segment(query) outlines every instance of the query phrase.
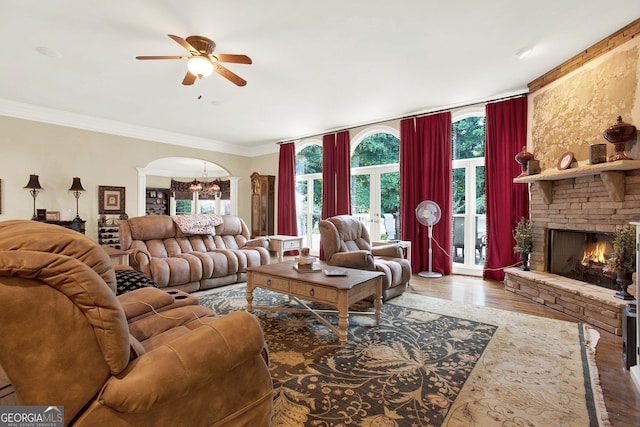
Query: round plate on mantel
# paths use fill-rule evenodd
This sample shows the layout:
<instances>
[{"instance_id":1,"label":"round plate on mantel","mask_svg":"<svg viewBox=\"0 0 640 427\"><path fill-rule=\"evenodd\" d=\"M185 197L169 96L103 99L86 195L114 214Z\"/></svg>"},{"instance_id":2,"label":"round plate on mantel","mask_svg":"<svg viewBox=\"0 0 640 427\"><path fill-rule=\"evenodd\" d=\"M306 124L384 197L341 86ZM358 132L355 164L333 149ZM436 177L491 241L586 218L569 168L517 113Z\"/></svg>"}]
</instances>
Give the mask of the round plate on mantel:
<instances>
[{"instance_id":1,"label":"round plate on mantel","mask_svg":"<svg viewBox=\"0 0 640 427\"><path fill-rule=\"evenodd\" d=\"M558 161L557 165L557 169L560 170L564 170L569 168L574 160L574 156L573 152L567 151L562 155Z\"/></svg>"}]
</instances>

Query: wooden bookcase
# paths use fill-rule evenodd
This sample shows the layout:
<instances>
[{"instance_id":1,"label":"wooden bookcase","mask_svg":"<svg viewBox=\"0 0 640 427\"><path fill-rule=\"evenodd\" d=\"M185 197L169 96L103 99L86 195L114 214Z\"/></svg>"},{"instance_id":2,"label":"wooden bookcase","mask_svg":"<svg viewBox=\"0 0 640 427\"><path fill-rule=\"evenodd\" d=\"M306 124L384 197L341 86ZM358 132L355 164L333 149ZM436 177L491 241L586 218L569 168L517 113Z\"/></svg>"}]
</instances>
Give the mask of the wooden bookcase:
<instances>
[{"instance_id":1,"label":"wooden bookcase","mask_svg":"<svg viewBox=\"0 0 640 427\"><path fill-rule=\"evenodd\" d=\"M146 215L169 215L169 199L170 193L169 189L163 188L146 188Z\"/></svg>"}]
</instances>

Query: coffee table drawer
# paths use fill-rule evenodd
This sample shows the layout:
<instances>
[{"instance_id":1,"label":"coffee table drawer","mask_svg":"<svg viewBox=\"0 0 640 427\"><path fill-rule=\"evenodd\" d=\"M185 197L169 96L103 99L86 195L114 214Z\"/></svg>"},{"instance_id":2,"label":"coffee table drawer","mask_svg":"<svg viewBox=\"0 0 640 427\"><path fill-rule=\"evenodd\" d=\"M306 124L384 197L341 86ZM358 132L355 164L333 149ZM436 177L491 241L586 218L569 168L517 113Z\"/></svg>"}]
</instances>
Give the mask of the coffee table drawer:
<instances>
[{"instance_id":1,"label":"coffee table drawer","mask_svg":"<svg viewBox=\"0 0 640 427\"><path fill-rule=\"evenodd\" d=\"M266 275L258 274L253 274L253 280L254 286L258 286L267 289L271 289L277 291L288 293L289 291L289 280L281 279Z\"/></svg>"},{"instance_id":2,"label":"coffee table drawer","mask_svg":"<svg viewBox=\"0 0 640 427\"><path fill-rule=\"evenodd\" d=\"M338 298L337 297L338 293L336 289L326 288L326 287L293 281L291 283L291 290L292 294L302 297L307 297L321 302L332 303L336 303Z\"/></svg>"}]
</instances>

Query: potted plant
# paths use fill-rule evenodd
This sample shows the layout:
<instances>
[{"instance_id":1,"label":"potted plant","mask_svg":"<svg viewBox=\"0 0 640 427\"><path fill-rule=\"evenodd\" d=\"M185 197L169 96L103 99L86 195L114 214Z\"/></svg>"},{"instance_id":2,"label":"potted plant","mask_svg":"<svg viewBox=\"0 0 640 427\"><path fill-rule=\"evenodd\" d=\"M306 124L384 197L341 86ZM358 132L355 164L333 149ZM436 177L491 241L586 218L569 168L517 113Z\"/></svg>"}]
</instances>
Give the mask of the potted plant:
<instances>
[{"instance_id":1,"label":"potted plant","mask_svg":"<svg viewBox=\"0 0 640 427\"><path fill-rule=\"evenodd\" d=\"M626 300L630 300L634 299L633 295L628 293L627 289L633 282L632 275L635 271L636 267L636 244L635 227L629 224L627 224L617 228L614 234L612 244L613 248L611 253L607 256L607 265L610 270L616 272L617 277L616 281L621 288L621 290L615 294L615 297Z\"/></svg>"},{"instance_id":2,"label":"potted plant","mask_svg":"<svg viewBox=\"0 0 640 427\"><path fill-rule=\"evenodd\" d=\"M526 218L522 217L517 225L513 230L513 234L516 244L513 249L515 253L519 253L522 264L521 268L525 271L529 271L529 256L533 247L533 222Z\"/></svg>"}]
</instances>

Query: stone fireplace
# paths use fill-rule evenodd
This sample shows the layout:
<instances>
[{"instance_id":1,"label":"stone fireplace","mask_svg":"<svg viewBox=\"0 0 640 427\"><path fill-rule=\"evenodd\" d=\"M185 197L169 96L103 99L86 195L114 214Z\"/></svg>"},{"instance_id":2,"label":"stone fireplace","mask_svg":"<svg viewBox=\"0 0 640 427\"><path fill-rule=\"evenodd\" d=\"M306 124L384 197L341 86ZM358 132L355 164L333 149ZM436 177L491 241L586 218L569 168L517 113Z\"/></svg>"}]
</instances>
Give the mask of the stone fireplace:
<instances>
[{"instance_id":1,"label":"stone fireplace","mask_svg":"<svg viewBox=\"0 0 640 427\"><path fill-rule=\"evenodd\" d=\"M534 223L534 245L530 260L531 271L526 272L516 268L505 269L505 288L509 290L613 333L620 335L622 331L622 312L628 302L614 297L615 291L601 285L615 287L615 278L600 273L603 266L596 253L588 256L584 267L585 247L589 243L602 243L603 247L593 250L607 252L610 247L611 236L617 226L636 221L640 218L640 160L624 160L615 162L592 165L585 164L566 170L547 170L540 174L515 178L516 183L530 184L531 202L531 219ZM635 295L635 284L629 290Z\"/></svg>"}]
</instances>

